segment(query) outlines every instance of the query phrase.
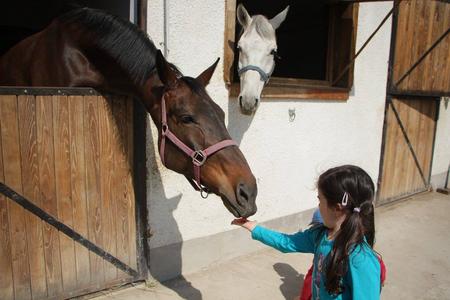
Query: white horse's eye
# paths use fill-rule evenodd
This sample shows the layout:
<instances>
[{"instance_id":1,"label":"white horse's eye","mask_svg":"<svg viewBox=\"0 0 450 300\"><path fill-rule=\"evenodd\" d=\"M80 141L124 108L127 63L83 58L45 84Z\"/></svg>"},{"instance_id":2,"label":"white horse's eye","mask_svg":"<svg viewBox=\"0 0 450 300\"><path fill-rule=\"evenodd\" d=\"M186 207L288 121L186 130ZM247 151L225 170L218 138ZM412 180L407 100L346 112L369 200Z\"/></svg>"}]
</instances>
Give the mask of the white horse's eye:
<instances>
[{"instance_id":1,"label":"white horse's eye","mask_svg":"<svg viewBox=\"0 0 450 300\"><path fill-rule=\"evenodd\" d=\"M278 55L278 53L276 49L272 49L272 52L271 50L270 55L273 55L274 57L274 58L278 59L282 58Z\"/></svg>"}]
</instances>

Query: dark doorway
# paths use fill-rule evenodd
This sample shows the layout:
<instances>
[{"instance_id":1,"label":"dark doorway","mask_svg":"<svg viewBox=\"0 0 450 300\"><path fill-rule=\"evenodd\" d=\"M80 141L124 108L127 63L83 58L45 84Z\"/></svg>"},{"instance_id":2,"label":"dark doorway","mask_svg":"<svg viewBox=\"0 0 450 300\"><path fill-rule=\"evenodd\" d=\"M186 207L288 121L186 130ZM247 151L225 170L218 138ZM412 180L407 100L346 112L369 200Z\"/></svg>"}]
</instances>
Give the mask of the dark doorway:
<instances>
[{"instance_id":1,"label":"dark doorway","mask_svg":"<svg viewBox=\"0 0 450 300\"><path fill-rule=\"evenodd\" d=\"M136 4L137 0L79 0L75 1L47 0L20 0L18 1L8 1L1 5L0 14L0 56L6 52L10 48L22 40L31 35L38 32L44 28L56 17L72 7L80 6L101 9L130 21L135 22L136 18Z\"/></svg>"}]
</instances>

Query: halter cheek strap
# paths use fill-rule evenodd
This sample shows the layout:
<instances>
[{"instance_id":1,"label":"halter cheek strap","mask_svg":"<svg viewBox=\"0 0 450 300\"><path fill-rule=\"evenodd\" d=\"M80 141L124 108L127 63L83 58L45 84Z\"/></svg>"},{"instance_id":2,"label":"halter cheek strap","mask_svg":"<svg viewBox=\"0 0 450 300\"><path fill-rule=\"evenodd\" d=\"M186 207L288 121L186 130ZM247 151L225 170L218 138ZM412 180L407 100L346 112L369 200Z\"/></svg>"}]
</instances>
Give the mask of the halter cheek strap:
<instances>
[{"instance_id":1,"label":"halter cheek strap","mask_svg":"<svg viewBox=\"0 0 450 300\"><path fill-rule=\"evenodd\" d=\"M206 162L207 158L216 152L224 148L231 146L238 146L236 142L232 140L224 140L217 143L203 150L194 150L189 147L185 144L173 134L170 130L168 126L167 119L167 115L165 101L165 93L162 98L161 105L161 111L162 115L161 120L162 123L161 132L160 155L163 165L166 165L165 160L165 150L166 138L170 140L173 144L181 150L188 156L192 158L193 167L194 171L194 182L188 179L193 186L197 191L206 192L206 197L202 193L202 197L206 198L207 196L207 192L205 188L201 184L201 178L200 169L202 165Z\"/></svg>"}]
</instances>

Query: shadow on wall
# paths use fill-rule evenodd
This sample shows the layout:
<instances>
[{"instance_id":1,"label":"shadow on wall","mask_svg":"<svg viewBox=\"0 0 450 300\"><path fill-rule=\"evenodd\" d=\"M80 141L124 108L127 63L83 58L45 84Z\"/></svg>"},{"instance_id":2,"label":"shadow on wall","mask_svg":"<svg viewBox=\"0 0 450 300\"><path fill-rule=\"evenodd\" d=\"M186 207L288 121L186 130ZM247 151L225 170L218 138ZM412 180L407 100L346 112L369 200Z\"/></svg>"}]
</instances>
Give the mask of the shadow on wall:
<instances>
[{"instance_id":1,"label":"shadow on wall","mask_svg":"<svg viewBox=\"0 0 450 300\"><path fill-rule=\"evenodd\" d=\"M253 120L254 115L248 116L241 113L239 108L238 99L233 98L228 101L228 124L227 128L233 140L234 140L240 145L242 140L245 133L249 128Z\"/></svg>"},{"instance_id":2,"label":"shadow on wall","mask_svg":"<svg viewBox=\"0 0 450 300\"><path fill-rule=\"evenodd\" d=\"M276 263L273 267L276 272L280 275L280 279L282 283L279 288L285 299L299 299L300 289L303 285L304 275L297 272L294 268L289 265L285 263Z\"/></svg>"},{"instance_id":3,"label":"shadow on wall","mask_svg":"<svg viewBox=\"0 0 450 300\"><path fill-rule=\"evenodd\" d=\"M181 298L186 299L198 300L202 298L201 292L190 284L182 275L182 242L177 242L173 244L151 249L151 239L149 239L149 257L150 272L151 276L161 282L161 284L176 292ZM168 233L177 241L182 241L181 233L173 214L182 198L182 193L174 197L168 198L165 194L159 170L156 166L156 160L159 159L159 154L152 151L148 154L147 169L153 174L148 177L153 180L149 183L152 193L152 201L148 201L149 221L153 215L158 214L158 220L163 221L163 228L164 232ZM149 149L155 149L153 137L150 130L147 130L148 134L147 137ZM176 286L170 279L176 278ZM158 202L155 208L152 206L153 202ZM161 234L157 232L153 232L154 236Z\"/></svg>"}]
</instances>

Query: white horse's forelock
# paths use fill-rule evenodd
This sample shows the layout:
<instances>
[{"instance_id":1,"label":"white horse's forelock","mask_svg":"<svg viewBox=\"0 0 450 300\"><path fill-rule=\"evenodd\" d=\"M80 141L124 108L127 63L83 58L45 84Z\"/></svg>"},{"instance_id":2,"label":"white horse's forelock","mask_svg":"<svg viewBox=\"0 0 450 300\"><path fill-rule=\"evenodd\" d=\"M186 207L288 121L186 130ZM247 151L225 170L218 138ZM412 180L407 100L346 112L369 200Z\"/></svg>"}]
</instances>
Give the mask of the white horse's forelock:
<instances>
[{"instance_id":1,"label":"white horse's forelock","mask_svg":"<svg viewBox=\"0 0 450 300\"><path fill-rule=\"evenodd\" d=\"M253 29L255 29L259 36L260 36L264 39L270 40L274 40L275 38L275 31L274 29L267 18L261 15L255 15L257 16L253 16L252 21L248 29L250 31Z\"/></svg>"}]
</instances>

